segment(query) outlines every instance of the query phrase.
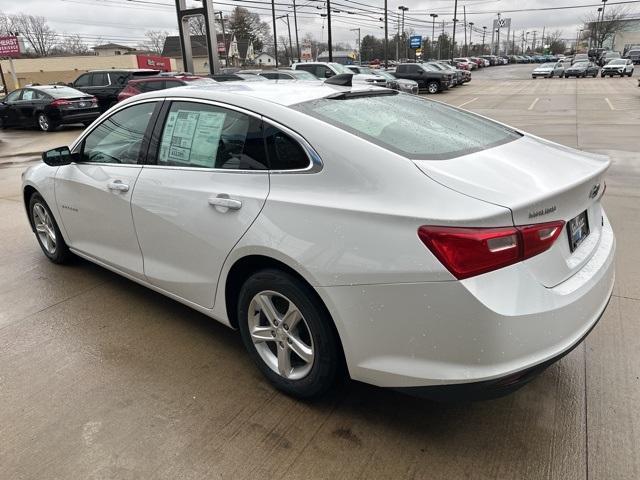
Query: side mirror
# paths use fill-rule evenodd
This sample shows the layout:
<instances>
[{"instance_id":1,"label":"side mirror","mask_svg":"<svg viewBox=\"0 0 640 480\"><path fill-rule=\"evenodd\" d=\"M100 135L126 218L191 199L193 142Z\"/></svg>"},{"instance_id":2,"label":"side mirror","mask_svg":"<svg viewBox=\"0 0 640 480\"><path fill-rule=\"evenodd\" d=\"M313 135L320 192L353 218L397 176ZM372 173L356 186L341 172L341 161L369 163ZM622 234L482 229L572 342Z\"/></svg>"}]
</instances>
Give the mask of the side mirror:
<instances>
[{"instance_id":1,"label":"side mirror","mask_svg":"<svg viewBox=\"0 0 640 480\"><path fill-rule=\"evenodd\" d=\"M74 156L71 153L69 147L63 146L65 147L60 147L49 150L42 153L42 159L44 163L50 166L59 166L71 164Z\"/></svg>"}]
</instances>

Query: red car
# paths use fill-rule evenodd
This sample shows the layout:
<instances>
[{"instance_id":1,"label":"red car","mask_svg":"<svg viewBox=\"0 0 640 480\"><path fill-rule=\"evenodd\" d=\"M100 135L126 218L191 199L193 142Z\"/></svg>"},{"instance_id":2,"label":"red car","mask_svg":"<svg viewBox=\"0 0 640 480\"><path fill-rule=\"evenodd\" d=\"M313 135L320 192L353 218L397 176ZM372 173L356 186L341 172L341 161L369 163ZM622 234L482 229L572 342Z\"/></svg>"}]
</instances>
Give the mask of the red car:
<instances>
[{"instance_id":1,"label":"red car","mask_svg":"<svg viewBox=\"0 0 640 480\"><path fill-rule=\"evenodd\" d=\"M126 87L118 94L118 102L142 93L187 85L199 84L198 85L217 83L213 79L209 78L191 75L178 75L174 76L153 76L133 79L128 82Z\"/></svg>"}]
</instances>

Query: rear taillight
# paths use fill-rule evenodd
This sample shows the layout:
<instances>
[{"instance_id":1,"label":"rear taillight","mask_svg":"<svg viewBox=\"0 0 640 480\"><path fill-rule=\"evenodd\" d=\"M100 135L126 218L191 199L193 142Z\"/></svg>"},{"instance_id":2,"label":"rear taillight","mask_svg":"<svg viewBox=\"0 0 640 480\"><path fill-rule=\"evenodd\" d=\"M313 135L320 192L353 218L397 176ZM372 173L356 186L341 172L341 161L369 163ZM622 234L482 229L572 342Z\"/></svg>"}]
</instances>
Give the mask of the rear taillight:
<instances>
[{"instance_id":1,"label":"rear taillight","mask_svg":"<svg viewBox=\"0 0 640 480\"><path fill-rule=\"evenodd\" d=\"M514 227L486 228L445 227L441 226L423 226L418 229L418 235L421 240L446 268L458 279L463 279L505 267L542 253L551 247L562 231L565 221L556 221L548 223Z\"/></svg>"},{"instance_id":2,"label":"rear taillight","mask_svg":"<svg viewBox=\"0 0 640 480\"><path fill-rule=\"evenodd\" d=\"M72 103L64 99L57 99L50 103L51 106L59 107L60 106L69 105Z\"/></svg>"}]
</instances>

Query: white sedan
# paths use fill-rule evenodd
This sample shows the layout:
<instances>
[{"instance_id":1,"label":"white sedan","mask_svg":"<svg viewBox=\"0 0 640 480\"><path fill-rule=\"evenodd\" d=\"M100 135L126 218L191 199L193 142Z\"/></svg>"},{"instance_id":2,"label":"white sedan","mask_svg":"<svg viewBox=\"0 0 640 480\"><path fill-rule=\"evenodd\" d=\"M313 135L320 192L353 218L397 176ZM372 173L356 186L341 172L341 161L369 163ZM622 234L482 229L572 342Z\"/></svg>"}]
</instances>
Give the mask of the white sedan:
<instances>
[{"instance_id":1,"label":"white sedan","mask_svg":"<svg viewBox=\"0 0 640 480\"><path fill-rule=\"evenodd\" d=\"M433 398L486 398L514 390L579 344L599 320L613 291L615 236L601 205L609 159L561 146L456 108L408 94L371 86L254 82L176 88L136 96L109 109L71 145L43 153L44 162L23 173L24 199L29 221L44 254L53 262L64 263L73 253L164 294L240 331L250 357L274 386L296 397L311 397L326 391L343 371L356 380L417 393Z\"/></svg>"}]
</instances>

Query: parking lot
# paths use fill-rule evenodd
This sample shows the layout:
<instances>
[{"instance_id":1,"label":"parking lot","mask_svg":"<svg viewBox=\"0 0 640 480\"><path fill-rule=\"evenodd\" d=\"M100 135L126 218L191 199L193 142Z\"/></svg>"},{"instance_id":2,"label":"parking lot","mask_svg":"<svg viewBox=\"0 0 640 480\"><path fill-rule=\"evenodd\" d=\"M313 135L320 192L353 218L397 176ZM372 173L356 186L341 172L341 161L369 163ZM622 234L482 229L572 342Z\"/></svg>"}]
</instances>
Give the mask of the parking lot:
<instances>
[{"instance_id":1,"label":"parking lot","mask_svg":"<svg viewBox=\"0 0 640 480\"><path fill-rule=\"evenodd\" d=\"M54 133L10 129L0 132L0 360L0 479L284 478L565 479L640 479L640 377L640 253L637 233L640 229L640 89L634 78L530 79L531 65L511 65L475 71L471 83L429 98L465 108L571 147L610 155L614 162L608 177L604 204L617 236L617 279L613 297L600 323L582 345L515 394L496 400L473 403L440 404L348 381L322 400L309 403L295 401L273 390L251 363L237 334L195 311L88 262L79 260L70 266L55 266L44 257L26 221L20 188L20 174L36 157L35 152L68 143L81 129L71 126Z\"/></svg>"}]
</instances>

